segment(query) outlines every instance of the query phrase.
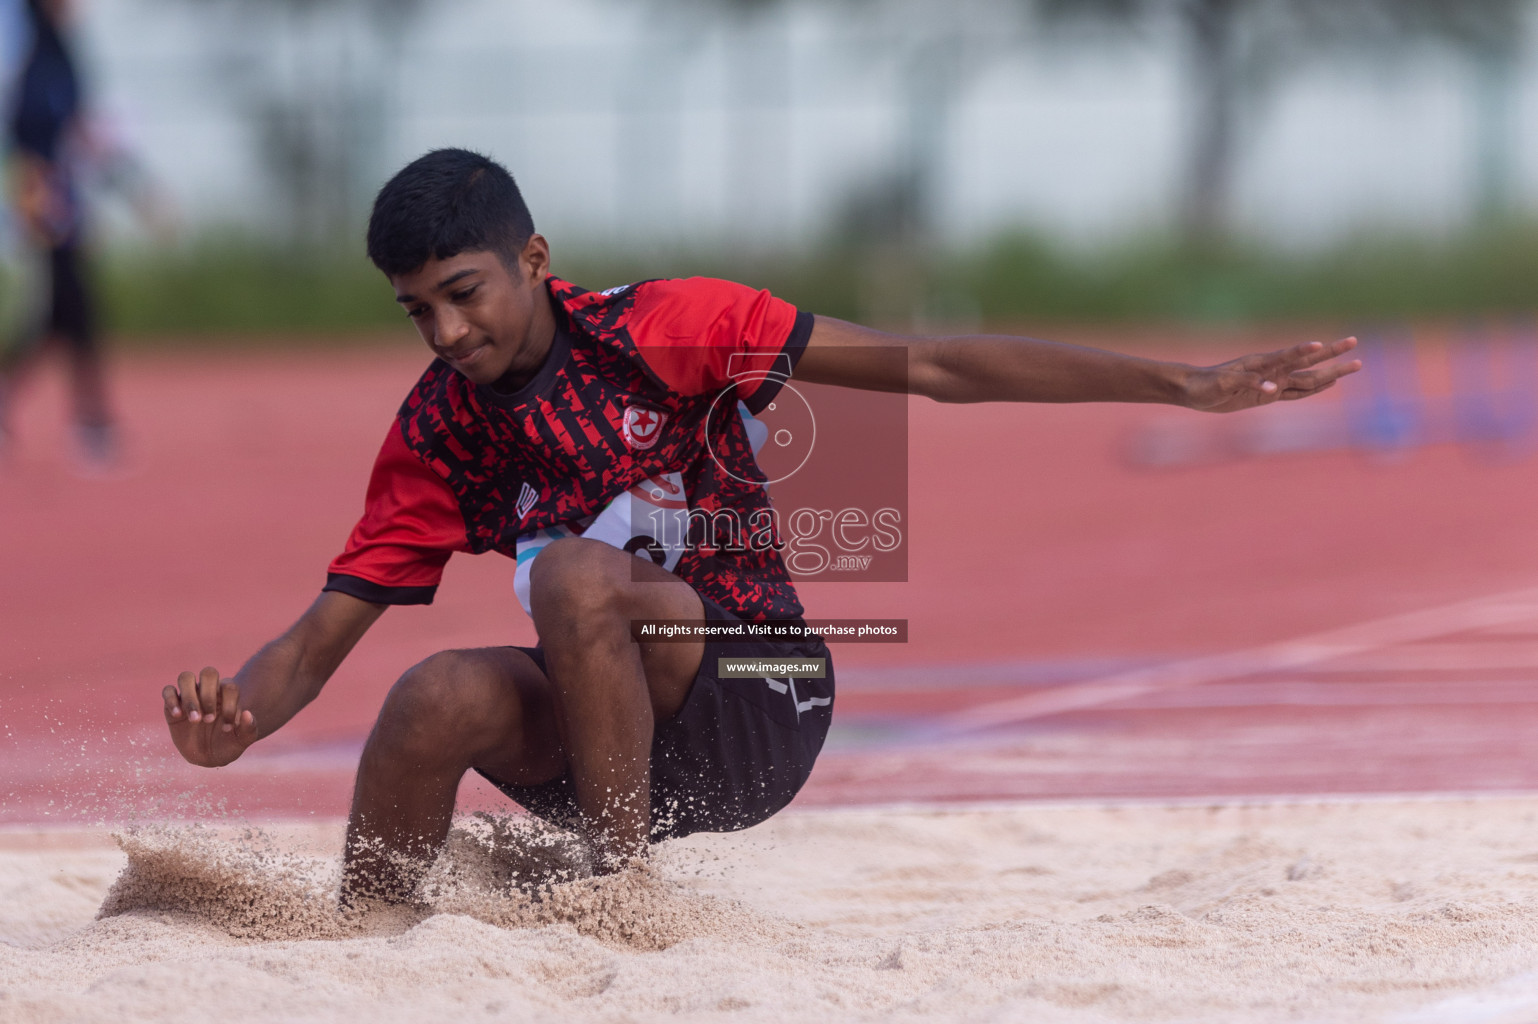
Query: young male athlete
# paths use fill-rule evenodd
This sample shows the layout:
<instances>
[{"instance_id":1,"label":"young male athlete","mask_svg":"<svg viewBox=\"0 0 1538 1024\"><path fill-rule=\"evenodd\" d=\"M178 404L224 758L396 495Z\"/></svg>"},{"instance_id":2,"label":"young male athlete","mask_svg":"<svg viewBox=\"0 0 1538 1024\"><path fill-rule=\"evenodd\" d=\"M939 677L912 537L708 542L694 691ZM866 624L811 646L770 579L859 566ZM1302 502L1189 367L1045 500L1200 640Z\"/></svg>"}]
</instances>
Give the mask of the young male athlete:
<instances>
[{"instance_id":1,"label":"young male athlete","mask_svg":"<svg viewBox=\"0 0 1538 1024\"><path fill-rule=\"evenodd\" d=\"M407 899L447 833L461 776L476 769L532 813L583 832L601 870L622 864L659 838L750 827L785 807L807 778L832 718L832 662L823 678L724 680L716 674L720 656L829 658L821 640L702 639L681 643L642 642L634 623L655 618L710 623L799 621L803 613L772 529L714 546L659 537L655 520L697 509L763 525L774 517L753 453L754 420L784 384L784 373L736 374L733 365L767 360L812 383L924 395L939 401L1164 402L1220 413L1313 395L1360 365L1333 361L1355 342L1315 343L1202 368L1012 337L904 338L800 311L764 292L716 280L655 280L595 294L550 275L550 254L507 171L479 154L454 149L434 151L405 167L378 194L368 231L368 252L436 357L402 404L375 463L363 514L316 600L289 630L256 653L231 680L208 667L163 689L165 717L177 748L194 765L224 766L315 698L349 651L390 605L429 603L450 553L496 551L516 558L515 589L537 628L539 647L444 651L409 669L389 693L361 757L347 833L344 895ZM717 396L733 386L738 403L721 414Z\"/></svg>"}]
</instances>

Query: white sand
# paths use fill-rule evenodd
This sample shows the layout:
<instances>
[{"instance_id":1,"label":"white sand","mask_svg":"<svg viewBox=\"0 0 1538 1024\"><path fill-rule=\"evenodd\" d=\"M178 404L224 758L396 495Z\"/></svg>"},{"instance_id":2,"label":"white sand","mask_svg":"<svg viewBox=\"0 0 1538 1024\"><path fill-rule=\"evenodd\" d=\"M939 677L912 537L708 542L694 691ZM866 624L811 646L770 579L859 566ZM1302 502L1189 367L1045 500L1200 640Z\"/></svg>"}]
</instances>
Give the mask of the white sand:
<instances>
[{"instance_id":1,"label":"white sand","mask_svg":"<svg viewBox=\"0 0 1538 1024\"><path fill-rule=\"evenodd\" d=\"M510 884L572 861L565 846L497 853L466 837L438 869L434 910L355 924L331 912L339 826L269 829L266 836L149 830L128 839L134 863L103 833L0 833L0 1021L482 1021L871 1020L1512 1022L1538 1020L1538 797L1194 807L1015 807L983 810L790 813L742 836L699 836L663 849L653 876L566 883L533 900Z\"/></svg>"}]
</instances>

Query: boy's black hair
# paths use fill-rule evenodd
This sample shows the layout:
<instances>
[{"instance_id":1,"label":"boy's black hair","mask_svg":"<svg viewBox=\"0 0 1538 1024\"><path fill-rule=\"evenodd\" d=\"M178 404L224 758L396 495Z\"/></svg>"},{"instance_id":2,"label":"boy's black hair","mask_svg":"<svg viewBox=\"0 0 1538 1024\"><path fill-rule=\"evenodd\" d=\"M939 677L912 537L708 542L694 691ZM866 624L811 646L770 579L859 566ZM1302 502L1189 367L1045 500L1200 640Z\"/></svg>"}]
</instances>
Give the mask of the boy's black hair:
<instances>
[{"instance_id":1,"label":"boy's black hair","mask_svg":"<svg viewBox=\"0 0 1538 1024\"><path fill-rule=\"evenodd\" d=\"M490 158L461 148L437 149L411 162L385 184L376 197L367 231L367 255L379 270L391 276L412 272L430 259L446 259L465 251L494 251L510 269L534 230L533 220L509 171Z\"/></svg>"}]
</instances>

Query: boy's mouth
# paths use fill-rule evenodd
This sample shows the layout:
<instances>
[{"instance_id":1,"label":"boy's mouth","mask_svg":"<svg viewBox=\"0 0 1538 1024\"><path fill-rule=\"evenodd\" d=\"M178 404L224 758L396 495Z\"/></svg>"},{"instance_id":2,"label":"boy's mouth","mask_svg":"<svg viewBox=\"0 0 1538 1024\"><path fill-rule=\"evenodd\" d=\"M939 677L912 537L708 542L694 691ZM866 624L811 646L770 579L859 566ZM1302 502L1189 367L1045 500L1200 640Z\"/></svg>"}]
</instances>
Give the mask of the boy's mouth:
<instances>
[{"instance_id":1,"label":"boy's mouth","mask_svg":"<svg viewBox=\"0 0 1538 1024\"><path fill-rule=\"evenodd\" d=\"M446 360L456 367L460 367L472 364L478 361L490 346L485 342L456 352L445 354Z\"/></svg>"}]
</instances>

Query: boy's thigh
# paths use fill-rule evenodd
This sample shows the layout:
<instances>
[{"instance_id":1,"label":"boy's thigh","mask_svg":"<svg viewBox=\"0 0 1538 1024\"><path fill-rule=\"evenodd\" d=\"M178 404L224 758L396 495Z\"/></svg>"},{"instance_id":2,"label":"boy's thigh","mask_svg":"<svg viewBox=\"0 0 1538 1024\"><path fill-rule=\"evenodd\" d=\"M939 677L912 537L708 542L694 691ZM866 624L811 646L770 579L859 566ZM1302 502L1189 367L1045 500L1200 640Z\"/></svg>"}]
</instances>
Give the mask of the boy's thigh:
<instances>
[{"instance_id":1,"label":"boy's thigh","mask_svg":"<svg viewBox=\"0 0 1538 1024\"><path fill-rule=\"evenodd\" d=\"M834 686L833 664L821 639L790 641L777 640L707 641L684 703L674 716L656 722L650 760L652 837L654 841L705 831L734 831L762 822L788 804L805 782L820 751L831 720ZM580 819L574 786L569 773L542 784L522 785L484 769L481 773L530 812L563 827L575 827ZM720 678L720 657L785 658L820 658L824 665L824 678ZM704 609L707 621L737 621L735 616L706 599ZM542 649L518 649L543 666Z\"/></svg>"},{"instance_id":2,"label":"boy's thigh","mask_svg":"<svg viewBox=\"0 0 1538 1024\"><path fill-rule=\"evenodd\" d=\"M704 601L689 583L651 561L596 540L565 538L549 545L537 555L531 573L538 572L536 588L541 596L573 591L588 599L598 587L610 587L629 630L629 638L638 645L655 716L660 719L674 716L685 700L704 653L703 641L659 643L639 638L639 624L648 620L704 621ZM535 624L556 654L589 654L594 637L589 628L567 628L584 613L583 601L570 604L557 599L533 602Z\"/></svg>"}]
</instances>

